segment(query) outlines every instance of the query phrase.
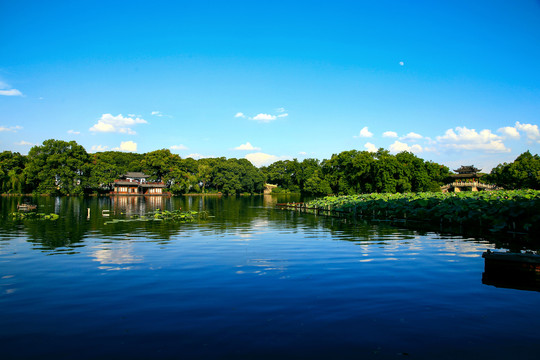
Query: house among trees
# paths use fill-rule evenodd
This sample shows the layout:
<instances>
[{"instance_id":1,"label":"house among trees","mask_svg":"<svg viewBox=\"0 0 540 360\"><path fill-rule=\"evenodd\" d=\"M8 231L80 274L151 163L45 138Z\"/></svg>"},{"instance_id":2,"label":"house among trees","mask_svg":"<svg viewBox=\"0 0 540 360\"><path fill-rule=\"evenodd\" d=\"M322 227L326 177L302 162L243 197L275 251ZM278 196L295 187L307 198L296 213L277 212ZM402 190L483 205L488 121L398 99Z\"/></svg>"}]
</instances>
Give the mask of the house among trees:
<instances>
[{"instance_id":1,"label":"house among trees","mask_svg":"<svg viewBox=\"0 0 540 360\"><path fill-rule=\"evenodd\" d=\"M145 174L141 172L127 172L114 182L113 186L114 186L113 194L118 195L162 195L165 184L161 182L148 182L147 180L150 176Z\"/></svg>"}]
</instances>

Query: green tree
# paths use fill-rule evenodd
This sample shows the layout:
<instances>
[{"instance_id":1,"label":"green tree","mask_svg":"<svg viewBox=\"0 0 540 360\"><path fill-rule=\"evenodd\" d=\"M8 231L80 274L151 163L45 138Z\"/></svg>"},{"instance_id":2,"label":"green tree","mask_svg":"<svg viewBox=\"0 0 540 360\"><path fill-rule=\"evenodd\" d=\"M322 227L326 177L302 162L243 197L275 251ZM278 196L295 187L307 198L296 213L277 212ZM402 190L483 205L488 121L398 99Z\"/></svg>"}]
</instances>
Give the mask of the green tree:
<instances>
[{"instance_id":1,"label":"green tree","mask_svg":"<svg viewBox=\"0 0 540 360\"><path fill-rule=\"evenodd\" d=\"M423 159L419 158L410 152L404 151L396 155L396 158L400 165L400 177L397 188L398 192L418 192L429 191L431 186L431 179L429 175L427 167Z\"/></svg>"},{"instance_id":2,"label":"green tree","mask_svg":"<svg viewBox=\"0 0 540 360\"><path fill-rule=\"evenodd\" d=\"M342 195L366 192L372 192L374 189L374 180L372 176L373 168L375 161L374 154L366 151L351 150L332 155L331 159L323 162L323 169L326 178L334 193Z\"/></svg>"},{"instance_id":3,"label":"green tree","mask_svg":"<svg viewBox=\"0 0 540 360\"><path fill-rule=\"evenodd\" d=\"M292 160L282 160L275 162L270 165L266 167L261 168L261 170L264 175L269 183L276 185L284 189L287 189L293 192L300 192L298 177L300 165L296 158Z\"/></svg>"},{"instance_id":4,"label":"green tree","mask_svg":"<svg viewBox=\"0 0 540 360\"><path fill-rule=\"evenodd\" d=\"M321 178L319 170L315 170L308 179L304 183L303 191L308 194L315 195L328 195L332 193L332 190L327 180Z\"/></svg>"},{"instance_id":5,"label":"green tree","mask_svg":"<svg viewBox=\"0 0 540 360\"><path fill-rule=\"evenodd\" d=\"M5 151L0 154L0 189L2 193L22 193L26 190L24 169L26 165L27 158L16 152L14 153L10 151Z\"/></svg>"},{"instance_id":6,"label":"green tree","mask_svg":"<svg viewBox=\"0 0 540 360\"><path fill-rule=\"evenodd\" d=\"M540 189L540 157L538 154L532 155L528 150L517 157L515 161L509 164L506 163L500 164L492 170L490 174L486 177L488 181L507 189L523 189L527 188L532 189Z\"/></svg>"},{"instance_id":7,"label":"green tree","mask_svg":"<svg viewBox=\"0 0 540 360\"><path fill-rule=\"evenodd\" d=\"M143 171L148 175L150 175L150 180L168 183L171 179L170 173L173 169L179 166L181 160L179 155L173 154L167 149L153 151L145 154L142 163Z\"/></svg>"},{"instance_id":8,"label":"green tree","mask_svg":"<svg viewBox=\"0 0 540 360\"><path fill-rule=\"evenodd\" d=\"M446 166L430 161L425 163L426 170L430 179L430 183L428 191L435 192L441 192L441 186L448 183L450 173L450 169Z\"/></svg>"},{"instance_id":9,"label":"green tree","mask_svg":"<svg viewBox=\"0 0 540 360\"><path fill-rule=\"evenodd\" d=\"M201 189L202 193L205 193L206 185L211 181L212 177L212 171L213 173L211 166L208 164L202 163L198 165L197 170L197 176L201 183L202 183L202 187Z\"/></svg>"},{"instance_id":10,"label":"green tree","mask_svg":"<svg viewBox=\"0 0 540 360\"><path fill-rule=\"evenodd\" d=\"M256 167L249 161L246 159L240 159L236 161L241 168L241 188L242 192L251 193L259 193L263 192L265 181L265 177L262 171Z\"/></svg>"},{"instance_id":11,"label":"green tree","mask_svg":"<svg viewBox=\"0 0 540 360\"><path fill-rule=\"evenodd\" d=\"M393 156L386 150L380 151L376 153L377 160L374 164L372 171L374 179L374 191L381 193L394 193L398 190L398 181L401 177L400 170L400 165L395 156ZM403 188L403 181L399 183Z\"/></svg>"},{"instance_id":12,"label":"green tree","mask_svg":"<svg viewBox=\"0 0 540 360\"><path fill-rule=\"evenodd\" d=\"M36 146L32 147L28 155L28 161L25 171L27 182L31 188L40 193L55 194L53 193L79 195L83 193L85 187L89 176L90 164L90 158L85 149L74 141L66 142L66 141L50 139L43 142L42 146Z\"/></svg>"}]
</instances>

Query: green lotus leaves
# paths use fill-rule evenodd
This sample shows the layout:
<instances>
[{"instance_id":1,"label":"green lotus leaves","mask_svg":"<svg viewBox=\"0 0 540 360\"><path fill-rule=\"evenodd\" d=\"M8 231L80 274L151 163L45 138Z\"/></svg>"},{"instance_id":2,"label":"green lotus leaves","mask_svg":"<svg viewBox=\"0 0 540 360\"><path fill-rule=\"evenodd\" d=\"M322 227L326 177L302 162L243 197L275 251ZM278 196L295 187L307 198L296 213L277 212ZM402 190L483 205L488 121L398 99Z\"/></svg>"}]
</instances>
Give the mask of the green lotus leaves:
<instances>
[{"instance_id":1,"label":"green lotus leaves","mask_svg":"<svg viewBox=\"0 0 540 360\"><path fill-rule=\"evenodd\" d=\"M486 228L493 232L511 231L515 232L534 233L540 232L540 191L534 190L502 190L498 191L450 193L416 193L394 194L378 193L344 196L330 196L312 201L306 204L306 208L314 210L319 209L361 214L392 219L407 219L433 222L438 221L457 222L464 225Z\"/></svg>"},{"instance_id":2,"label":"green lotus leaves","mask_svg":"<svg viewBox=\"0 0 540 360\"><path fill-rule=\"evenodd\" d=\"M13 220L51 220L53 221L58 219L60 215L53 213L48 214L42 213L30 212L18 211L20 212L15 212L10 214Z\"/></svg>"}]
</instances>

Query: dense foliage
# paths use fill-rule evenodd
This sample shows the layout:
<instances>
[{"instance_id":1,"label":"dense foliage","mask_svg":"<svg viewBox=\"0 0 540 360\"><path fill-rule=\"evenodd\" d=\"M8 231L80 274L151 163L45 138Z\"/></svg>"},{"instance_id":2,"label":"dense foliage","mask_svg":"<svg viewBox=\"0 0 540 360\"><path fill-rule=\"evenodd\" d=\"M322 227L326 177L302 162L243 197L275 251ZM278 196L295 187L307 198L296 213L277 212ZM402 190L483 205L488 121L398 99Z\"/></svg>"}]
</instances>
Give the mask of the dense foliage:
<instances>
[{"instance_id":1,"label":"dense foliage","mask_svg":"<svg viewBox=\"0 0 540 360\"><path fill-rule=\"evenodd\" d=\"M540 155L533 155L528 151L519 156L514 162L509 164L505 163L499 165L493 169L487 177L488 181L506 189L521 189L526 188L540 190Z\"/></svg>"},{"instance_id":2,"label":"dense foliage","mask_svg":"<svg viewBox=\"0 0 540 360\"><path fill-rule=\"evenodd\" d=\"M315 159L307 159L300 162L295 159L291 160L278 161L262 169L266 175L269 183L278 185L293 192L302 192L314 195L339 194L341 195L373 192L382 193L434 191L440 191L440 186L443 185L449 174L449 169L445 166L423 160L408 152L403 152L393 155L386 150L381 149L375 153L364 151L351 150L332 155L331 159L320 162Z\"/></svg>"},{"instance_id":3,"label":"dense foliage","mask_svg":"<svg viewBox=\"0 0 540 360\"><path fill-rule=\"evenodd\" d=\"M218 158L195 160L190 158L184 159L166 149L140 154L111 151L88 154L84 148L73 141L45 140L42 145L33 147L27 156L5 151L0 154L0 186L2 193L32 193L62 195L77 195L93 193L107 193L113 190L111 183L127 172L143 172L150 176L149 181L161 182L165 183L169 191L176 194L210 192L221 192L226 194L247 193L259 193L263 191L265 180L263 173L246 159L234 159Z\"/></svg>"},{"instance_id":4,"label":"dense foliage","mask_svg":"<svg viewBox=\"0 0 540 360\"><path fill-rule=\"evenodd\" d=\"M196 218L201 219L207 218L207 214L205 212L201 213L192 210L190 211L175 210L171 211L165 210L157 210L148 214L140 216L138 215L133 215L128 219L116 218L111 220L104 223L105 225L112 224L122 223L127 222L135 222L139 221L141 222L152 221L167 221L183 223L188 222L192 222L196 220Z\"/></svg>"},{"instance_id":5,"label":"dense foliage","mask_svg":"<svg viewBox=\"0 0 540 360\"><path fill-rule=\"evenodd\" d=\"M430 222L435 224L452 222L461 226L465 226L488 229L495 232L502 231L510 231L540 234L540 191L530 190L505 190L503 191L448 193L373 194L344 196L332 196L312 201L306 205L308 209L320 209L349 212L362 216L380 218L418 220Z\"/></svg>"},{"instance_id":6,"label":"dense foliage","mask_svg":"<svg viewBox=\"0 0 540 360\"><path fill-rule=\"evenodd\" d=\"M227 194L250 193L263 193L265 183L278 185L277 191L302 193L310 195L348 195L366 193L438 192L450 174L448 167L422 159L409 152L403 152L393 155L384 149L374 152L351 150L332 155L329 160L306 159L300 162L296 159L279 161L259 169L245 159L208 158L197 160L190 158L184 159L166 149L141 154L110 151L88 154L85 149L74 141L51 140L44 141L42 145L32 147L27 156L7 151L0 153L0 192L5 193L31 193L65 195L75 195L111 192L113 181L127 172L144 172L151 177L147 180L166 183L167 191L175 194L194 193L222 193ZM527 152L519 156L513 164L500 164L486 178L500 186L510 189L529 188L540 189L540 157Z\"/></svg>"}]
</instances>

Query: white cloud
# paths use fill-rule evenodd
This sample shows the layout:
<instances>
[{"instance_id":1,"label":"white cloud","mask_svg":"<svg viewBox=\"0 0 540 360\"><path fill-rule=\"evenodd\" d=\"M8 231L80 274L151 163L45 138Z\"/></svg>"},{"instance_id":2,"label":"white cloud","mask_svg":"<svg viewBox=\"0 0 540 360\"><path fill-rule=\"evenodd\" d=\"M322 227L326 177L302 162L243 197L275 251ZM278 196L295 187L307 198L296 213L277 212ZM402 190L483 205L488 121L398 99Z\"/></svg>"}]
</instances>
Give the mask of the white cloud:
<instances>
[{"instance_id":1,"label":"white cloud","mask_svg":"<svg viewBox=\"0 0 540 360\"><path fill-rule=\"evenodd\" d=\"M171 118L172 116L161 113L163 112L157 111L153 111L152 110L151 115L159 117L167 117Z\"/></svg>"},{"instance_id":2,"label":"white cloud","mask_svg":"<svg viewBox=\"0 0 540 360\"><path fill-rule=\"evenodd\" d=\"M93 152L102 152L107 150L108 148L108 146L98 145L93 145L90 151Z\"/></svg>"},{"instance_id":3,"label":"white cloud","mask_svg":"<svg viewBox=\"0 0 540 360\"><path fill-rule=\"evenodd\" d=\"M369 142L367 142L364 146L368 152L377 152L378 150L378 148L373 144Z\"/></svg>"},{"instance_id":4,"label":"white cloud","mask_svg":"<svg viewBox=\"0 0 540 360\"><path fill-rule=\"evenodd\" d=\"M0 126L0 132L17 132L17 130L21 130L23 128L20 126L16 126L6 127Z\"/></svg>"},{"instance_id":5,"label":"white cloud","mask_svg":"<svg viewBox=\"0 0 540 360\"><path fill-rule=\"evenodd\" d=\"M518 122L516 122L515 128L520 131L522 131L526 133L528 139L532 141L539 142L540 144L540 132L538 126L539 125L526 124L522 124Z\"/></svg>"},{"instance_id":6,"label":"white cloud","mask_svg":"<svg viewBox=\"0 0 540 360\"><path fill-rule=\"evenodd\" d=\"M258 147L254 147L250 142L245 143L247 144L243 144L239 146L234 148L234 150L240 150L251 151L262 150Z\"/></svg>"},{"instance_id":7,"label":"white cloud","mask_svg":"<svg viewBox=\"0 0 540 360\"><path fill-rule=\"evenodd\" d=\"M514 139L519 139L520 137L520 135L518 131L515 127L504 127L497 130L499 131L497 132L502 133L505 138Z\"/></svg>"},{"instance_id":8,"label":"white cloud","mask_svg":"<svg viewBox=\"0 0 540 360\"><path fill-rule=\"evenodd\" d=\"M11 89L7 90L0 90L0 95L9 96L23 96L23 95L19 90L15 89Z\"/></svg>"},{"instance_id":9,"label":"white cloud","mask_svg":"<svg viewBox=\"0 0 540 360\"><path fill-rule=\"evenodd\" d=\"M394 143L389 146L389 148L390 152L395 153L406 151L414 153L418 153L423 151L423 149L420 145L416 144L410 146L407 144L396 140Z\"/></svg>"},{"instance_id":10,"label":"white cloud","mask_svg":"<svg viewBox=\"0 0 540 360\"><path fill-rule=\"evenodd\" d=\"M143 124L148 122L142 118L136 117L123 117L122 114L115 116L111 114L103 114L96 124L91 127L89 131L98 132L115 132L133 135L137 133L130 127L138 124Z\"/></svg>"},{"instance_id":11,"label":"white cloud","mask_svg":"<svg viewBox=\"0 0 540 360\"><path fill-rule=\"evenodd\" d=\"M197 153L192 153L194 154L190 154L185 157L190 158L192 158L197 160L198 159L207 158L211 158L214 156L207 156Z\"/></svg>"},{"instance_id":12,"label":"white cloud","mask_svg":"<svg viewBox=\"0 0 540 360\"><path fill-rule=\"evenodd\" d=\"M135 142L131 141L122 141L120 145L120 147L114 148L112 149L116 151L132 152L136 152L137 150L137 145Z\"/></svg>"},{"instance_id":13,"label":"white cloud","mask_svg":"<svg viewBox=\"0 0 540 360\"><path fill-rule=\"evenodd\" d=\"M27 141L22 140L22 141L15 143L15 145L24 146L33 146L38 145Z\"/></svg>"},{"instance_id":14,"label":"white cloud","mask_svg":"<svg viewBox=\"0 0 540 360\"><path fill-rule=\"evenodd\" d=\"M236 113L234 117L237 118L246 118L263 123L267 123L275 120L278 118L283 118L289 116L289 114L284 112L287 111L283 108L279 108L275 111L279 114L277 115L268 114L264 113L260 113L252 117L247 117L244 113L240 112Z\"/></svg>"},{"instance_id":15,"label":"white cloud","mask_svg":"<svg viewBox=\"0 0 540 360\"><path fill-rule=\"evenodd\" d=\"M358 136L353 136L356 138L367 137L371 137L374 135L368 129L368 127L363 127L360 132Z\"/></svg>"},{"instance_id":16,"label":"white cloud","mask_svg":"<svg viewBox=\"0 0 540 360\"><path fill-rule=\"evenodd\" d=\"M385 137L393 138L397 138L398 136L398 134L396 132L392 131L388 131L384 132L382 136Z\"/></svg>"},{"instance_id":17,"label":"white cloud","mask_svg":"<svg viewBox=\"0 0 540 360\"><path fill-rule=\"evenodd\" d=\"M449 129L446 131L444 136L437 136L437 141L443 146L448 148L464 150L474 150L490 152L507 152L512 151L506 147L502 141L502 137L492 133L489 129L484 129L478 133L475 129L469 129L465 127L457 127L454 129Z\"/></svg>"},{"instance_id":18,"label":"white cloud","mask_svg":"<svg viewBox=\"0 0 540 360\"><path fill-rule=\"evenodd\" d=\"M287 159L289 157L280 157L273 155L267 154L260 152L256 152L258 153L251 153L246 155L245 158L251 162L254 165L258 167L268 165L276 161L281 160Z\"/></svg>"},{"instance_id":19,"label":"white cloud","mask_svg":"<svg viewBox=\"0 0 540 360\"><path fill-rule=\"evenodd\" d=\"M302 151L297 154L304 156L307 155L307 152Z\"/></svg>"},{"instance_id":20,"label":"white cloud","mask_svg":"<svg viewBox=\"0 0 540 360\"><path fill-rule=\"evenodd\" d=\"M432 138L428 137L424 137L424 139L425 143L431 145L436 144L436 140L435 142Z\"/></svg>"},{"instance_id":21,"label":"white cloud","mask_svg":"<svg viewBox=\"0 0 540 360\"><path fill-rule=\"evenodd\" d=\"M261 113L252 118L252 120L253 120L265 123L267 123L271 121L276 120L277 116L273 115Z\"/></svg>"},{"instance_id":22,"label":"white cloud","mask_svg":"<svg viewBox=\"0 0 540 360\"><path fill-rule=\"evenodd\" d=\"M174 145L170 146L170 149L173 150L186 150L188 149L185 145L181 144L179 145Z\"/></svg>"},{"instance_id":23,"label":"white cloud","mask_svg":"<svg viewBox=\"0 0 540 360\"><path fill-rule=\"evenodd\" d=\"M23 95L20 91L16 89L12 89L10 85L4 82L0 81L0 95L9 96L23 96Z\"/></svg>"},{"instance_id":24,"label":"white cloud","mask_svg":"<svg viewBox=\"0 0 540 360\"><path fill-rule=\"evenodd\" d=\"M400 138L400 140L409 141L415 141L423 138L423 136L419 134L412 132L411 132L406 135Z\"/></svg>"},{"instance_id":25,"label":"white cloud","mask_svg":"<svg viewBox=\"0 0 540 360\"><path fill-rule=\"evenodd\" d=\"M67 132L68 134L72 134L77 135L81 133L78 131L72 130L68 130Z\"/></svg>"}]
</instances>

